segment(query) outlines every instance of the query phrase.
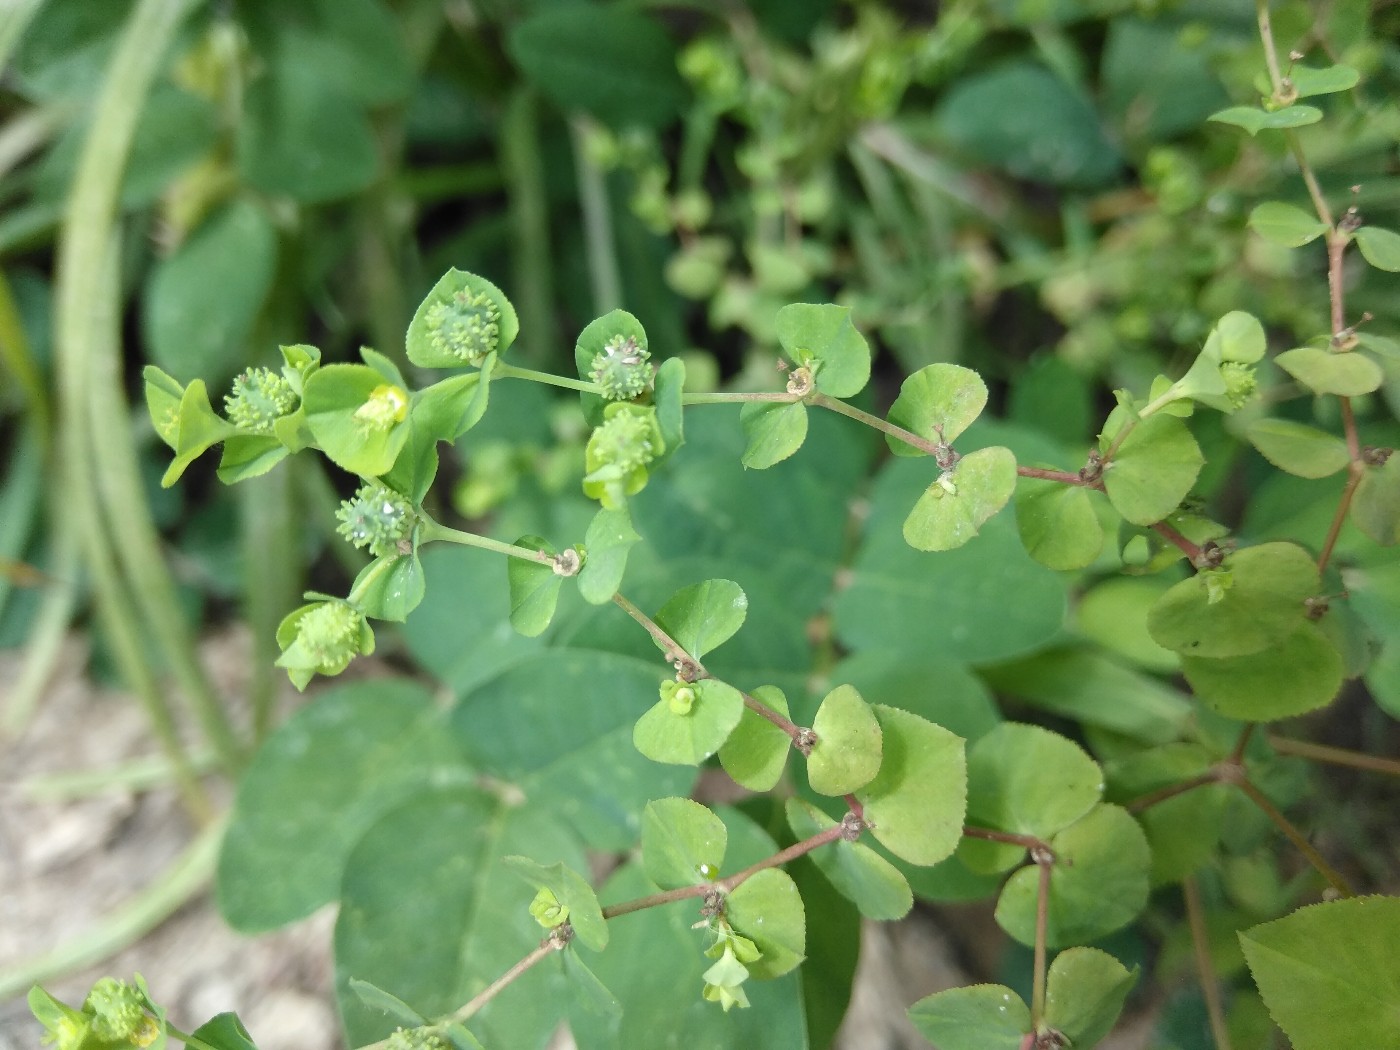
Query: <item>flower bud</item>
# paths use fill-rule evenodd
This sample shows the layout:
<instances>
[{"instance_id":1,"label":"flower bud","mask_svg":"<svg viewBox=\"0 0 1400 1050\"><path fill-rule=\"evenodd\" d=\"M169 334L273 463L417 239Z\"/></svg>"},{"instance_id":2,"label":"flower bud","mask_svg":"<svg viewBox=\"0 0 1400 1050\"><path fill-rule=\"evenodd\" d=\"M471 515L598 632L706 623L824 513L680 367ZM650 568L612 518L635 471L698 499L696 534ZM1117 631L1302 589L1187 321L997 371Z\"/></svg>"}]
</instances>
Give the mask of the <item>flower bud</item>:
<instances>
[{"instance_id":1,"label":"flower bud","mask_svg":"<svg viewBox=\"0 0 1400 1050\"><path fill-rule=\"evenodd\" d=\"M85 1008L92 1013L91 1029L93 1034L107 1042L127 1041L140 1045L148 1045L138 1043L138 1039L150 1027L141 992L133 986L109 977L103 977L94 984L86 1000Z\"/></svg>"},{"instance_id":2,"label":"flower bud","mask_svg":"<svg viewBox=\"0 0 1400 1050\"><path fill-rule=\"evenodd\" d=\"M230 422L241 429L263 434L271 433L275 420L293 412L297 407L298 399L289 382L282 376L266 368L248 368L233 380L231 392L225 398L225 413Z\"/></svg>"},{"instance_id":3,"label":"flower bud","mask_svg":"<svg viewBox=\"0 0 1400 1050\"><path fill-rule=\"evenodd\" d=\"M367 548L375 558L398 553L400 542L409 538L416 520L412 506L405 497L378 482L368 482L360 487L352 498L341 503L336 516L340 522L337 531L357 548Z\"/></svg>"},{"instance_id":4,"label":"flower bud","mask_svg":"<svg viewBox=\"0 0 1400 1050\"><path fill-rule=\"evenodd\" d=\"M356 655L372 653L374 646L374 637L362 612L345 601L335 600L310 604L295 611L283 620L277 631L277 639L283 651L276 664L288 670L290 679L302 689L315 674L331 676L341 673Z\"/></svg>"},{"instance_id":5,"label":"flower bud","mask_svg":"<svg viewBox=\"0 0 1400 1050\"><path fill-rule=\"evenodd\" d=\"M432 305L427 312L426 321L430 344L437 351L450 354L465 363L480 365L487 355L498 347L500 336L500 310L489 296L463 288L454 293L449 301L440 301Z\"/></svg>"},{"instance_id":6,"label":"flower bud","mask_svg":"<svg viewBox=\"0 0 1400 1050\"><path fill-rule=\"evenodd\" d=\"M569 914L569 908L558 901L554 893L546 887L541 887L529 907L530 915L544 928L551 929L567 921Z\"/></svg>"}]
</instances>

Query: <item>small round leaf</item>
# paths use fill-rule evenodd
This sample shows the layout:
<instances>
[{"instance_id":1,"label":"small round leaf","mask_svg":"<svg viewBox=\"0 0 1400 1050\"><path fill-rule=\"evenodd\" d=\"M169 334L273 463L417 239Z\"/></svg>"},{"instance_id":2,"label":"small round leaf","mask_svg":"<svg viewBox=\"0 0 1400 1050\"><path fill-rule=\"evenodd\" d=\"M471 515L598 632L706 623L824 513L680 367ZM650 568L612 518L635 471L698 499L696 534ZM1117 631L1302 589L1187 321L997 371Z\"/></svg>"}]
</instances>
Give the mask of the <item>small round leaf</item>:
<instances>
[{"instance_id":1,"label":"small round leaf","mask_svg":"<svg viewBox=\"0 0 1400 1050\"><path fill-rule=\"evenodd\" d=\"M978 535L980 528L1008 502L1016 487L1016 462L1013 453L1007 448L996 446L975 451L961 458L951 471L945 472L925 490L904 522L903 535L910 546L922 551L946 551L962 546Z\"/></svg>"},{"instance_id":2,"label":"small round leaf","mask_svg":"<svg viewBox=\"0 0 1400 1050\"><path fill-rule=\"evenodd\" d=\"M1030 1011L1021 997L1005 986L984 984L949 989L924 998L910 1008L908 1016L920 1033L942 1050L1024 1050L1026 1035L1032 1031Z\"/></svg>"},{"instance_id":3,"label":"small round leaf","mask_svg":"<svg viewBox=\"0 0 1400 1050\"><path fill-rule=\"evenodd\" d=\"M648 803L644 811L641 836L643 865L648 877L661 889L671 889L712 881L717 878L723 863L727 845L727 830L722 820L705 806L685 798L662 798Z\"/></svg>"},{"instance_id":4,"label":"small round leaf","mask_svg":"<svg viewBox=\"0 0 1400 1050\"><path fill-rule=\"evenodd\" d=\"M731 686L714 679L705 679L688 687L696 693L693 702L686 713L677 713L668 700L662 700L642 715L634 728L633 741L638 751L655 762L685 765L698 765L717 751L738 724L744 709L743 695Z\"/></svg>"},{"instance_id":5,"label":"small round leaf","mask_svg":"<svg viewBox=\"0 0 1400 1050\"><path fill-rule=\"evenodd\" d=\"M1103 473L1104 486L1110 502L1127 521L1139 525L1150 525L1165 518L1176 509L1189 492L1200 471L1204 458L1196 442L1180 419L1158 413L1138 423L1119 446Z\"/></svg>"},{"instance_id":6,"label":"small round leaf","mask_svg":"<svg viewBox=\"0 0 1400 1050\"><path fill-rule=\"evenodd\" d=\"M748 965L751 976L760 980L778 977L799 965L805 956L806 940L805 910L797 886L787 873L777 868L767 868L748 878L725 898L724 914L736 931L753 942L761 952L760 958Z\"/></svg>"},{"instance_id":7,"label":"small round leaf","mask_svg":"<svg viewBox=\"0 0 1400 1050\"><path fill-rule=\"evenodd\" d=\"M909 883L896 867L869 847L861 843L839 839L811 852L809 856L837 890L856 905L861 914L872 920L891 921L903 918L912 908L913 898ZM789 826L799 839L809 838L836 825L833 820L804 800L793 797L785 803Z\"/></svg>"},{"instance_id":8,"label":"small round leaf","mask_svg":"<svg viewBox=\"0 0 1400 1050\"><path fill-rule=\"evenodd\" d=\"M873 710L852 686L842 685L828 693L815 715L812 727L818 738L808 758L807 767L810 786L818 793L833 796L845 795L867 784L877 774L881 759L881 731Z\"/></svg>"},{"instance_id":9,"label":"small round leaf","mask_svg":"<svg viewBox=\"0 0 1400 1050\"><path fill-rule=\"evenodd\" d=\"M1340 437L1295 421L1265 418L1257 420L1246 429L1246 437L1265 458L1276 467L1296 476L1314 479L1330 476L1345 468L1350 458L1345 441Z\"/></svg>"},{"instance_id":10,"label":"small round leaf","mask_svg":"<svg viewBox=\"0 0 1400 1050\"><path fill-rule=\"evenodd\" d=\"M721 766L735 782L752 791L769 791L776 785L781 777L791 745L790 737L772 722L751 710L746 705L739 723L719 751ZM789 714L788 702L782 691L775 686L759 686L750 693L758 702L786 718Z\"/></svg>"},{"instance_id":11,"label":"small round leaf","mask_svg":"<svg viewBox=\"0 0 1400 1050\"><path fill-rule=\"evenodd\" d=\"M1334 699L1341 687L1345 671L1341 654L1317 624L1303 621L1295 632L1276 645L1246 655L1215 659L1182 656L1182 671L1197 696L1210 708L1228 717L1249 721L1270 721L1300 714L1325 706Z\"/></svg>"},{"instance_id":12,"label":"small round leaf","mask_svg":"<svg viewBox=\"0 0 1400 1050\"><path fill-rule=\"evenodd\" d=\"M780 343L797 365L813 368L816 389L832 397L847 398L859 393L870 377L871 352L865 339L855 328L850 319L851 308L828 304L790 304L779 310L775 320L775 330Z\"/></svg>"},{"instance_id":13,"label":"small round leaf","mask_svg":"<svg viewBox=\"0 0 1400 1050\"><path fill-rule=\"evenodd\" d=\"M900 394L891 407L888 418L890 422L931 441L952 442L977 419L985 407L988 395L985 383L977 372L962 366L946 363L935 363L920 369L904 380ZM897 438L887 435L889 446L896 455L915 456L927 454Z\"/></svg>"}]
</instances>

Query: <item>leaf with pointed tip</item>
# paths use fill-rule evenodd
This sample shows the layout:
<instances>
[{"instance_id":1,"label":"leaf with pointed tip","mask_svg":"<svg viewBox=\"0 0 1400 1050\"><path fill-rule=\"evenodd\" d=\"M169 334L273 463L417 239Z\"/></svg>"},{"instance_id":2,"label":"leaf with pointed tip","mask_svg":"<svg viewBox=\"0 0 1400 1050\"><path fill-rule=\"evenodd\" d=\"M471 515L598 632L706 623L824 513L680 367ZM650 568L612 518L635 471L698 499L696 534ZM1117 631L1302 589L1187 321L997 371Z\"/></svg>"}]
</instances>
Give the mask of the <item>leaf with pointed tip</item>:
<instances>
[{"instance_id":1,"label":"leaf with pointed tip","mask_svg":"<svg viewBox=\"0 0 1400 1050\"><path fill-rule=\"evenodd\" d=\"M422 600L426 591L426 582L419 556L416 549L408 553L382 557L369 564L357 577L351 590L358 595L360 609L367 617L402 623Z\"/></svg>"},{"instance_id":2,"label":"leaf with pointed tip","mask_svg":"<svg viewBox=\"0 0 1400 1050\"><path fill-rule=\"evenodd\" d=\"M561 862L548 866L542 865L527 856L513 855L502 858L504 865L537 889L548 889L554 896L557 902L568 910L568 919L578 940L595 951L601 951L606 947L608 939L608 927L594 890L585 878Z\"/></svg>"},{"instance_id":3,"label":"leaf with pointed tip","mask_svg":"<svg viewBox=\"0 0 1400 1050\"><path fill-rule=\"evenodd\" d=\"M189 1043L213 1050L258 1050L246 1028L234 1012L225 1012L217 1015L197 1028L190 1036Z\"/></svg>"},{"instance_id":4,"label":"leaf with pointed tip","mask_svg":"<svg viewBox=\"0 0 1400 1050\"><path fill-rule=\"evenodd\" d=\"M1358 84L1360 77L1358 70L1350 66L1339 64L1318 68L1295 63L1290 66L1288 76L1299 97L1309 97L1349 90Z\"/></svg>"},{"instance_id":5,"label":"leaf with pointed tip","mask_svg":"<svg viewBox=\"0 0 1400 1050\"><path fill-rule=\"evenodd\" d=\"M1265 129L1283 129L1294 128L1318 122L1322 117L1322 112L1315 107L1304 105L1294 105L1271 111L1256 107L1235 106L1219 111L1209 116L1209 120L1233 125L1243 128L1252 136Z\"/></svg>"},{"instance_id":6,"label":"leaf with pointed tip","mask_svg":"<svg viewBox=\"0 0 1400 1050\"><path fill-rule=\"evenodd\" d=\"M1329 225L1319 220L1316 215L1294 205L1275 201L1269 201L1257 205L1251 213L1247 224L1261 236L1274 243L1289 247L1299 247L1309 243L1327 232Z\"/></svg>"}]
</instances>

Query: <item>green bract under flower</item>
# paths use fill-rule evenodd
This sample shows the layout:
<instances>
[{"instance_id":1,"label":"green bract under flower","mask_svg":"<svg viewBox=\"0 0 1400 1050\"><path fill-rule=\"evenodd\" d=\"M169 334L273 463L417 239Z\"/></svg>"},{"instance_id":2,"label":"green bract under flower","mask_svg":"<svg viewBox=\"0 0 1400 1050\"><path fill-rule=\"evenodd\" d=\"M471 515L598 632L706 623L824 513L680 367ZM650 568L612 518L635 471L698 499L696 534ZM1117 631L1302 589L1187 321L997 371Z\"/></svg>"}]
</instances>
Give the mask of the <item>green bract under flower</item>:
<instances>
[{"instance_id":1,"label":"green bract under flower","mask_svg":"<svg viewBox=\"0 0 1400 1050\"><path fill-rule=\"evenodd\" d=\"M426 316L427 332L432 348L441 353L449 354L465 363L479 365L486 356L498 347L500 340L500 310L488 295L468 289L462 289L455 292L449 300L436 302L429 307Z\"/></svg>"},{"instance_id":2,"label":"green bract under flower","mask_svg":"<svg viewBox=\"0 0 1400 1050\"><path fill-rule=\"evenodd\" d=\"M650 387L654 370L649 363L650 353L632 336L617 335L610 339L604 350L594 355L588 377L601 387L603 396L611 401L626 401L636 399Z\"/></svg>"},{"instance_id":3,"label":"green bract under flower","mask_svg":"<svg viewBox=\"0 0 1400 1050\"><path fill-rule=\"evenodd\" d=\"M355 656L374 652L374 636L362 612L345 601L334 600L306 605L288 615L279 626L276 637L283 652L275 664L286 669L293 683L302 689L316 674L331 676L341 673Z\"/></svg>"},{"instance_id":4,"label":"green bract under flower","mask_svg":"<svg viewBox=\"0 0 1400 1050\"><path fill-rule=\"evenodd\" d=\"M270 433L276 420L293 412L298 405L298 398L287 379L267 368L249 368L234 379L231 391L225 398L225 413L230 422L241 429L263 434Z\"/></svg>"},{"instance_id":5,"label":"green bract under flower","mask_svg":"<svg viewBox=\"0 0 1400 1050\"><path fill-rule=\"evenodd\" d=\"M399 542L409 538L415 522L412 505L400 494L377 482L368 482L360 487L352 498L341 502L336 516L340 522L337 531L357 548L368 548L371 554L377 558L399 552Z\"/></svg>"}]
</instances>

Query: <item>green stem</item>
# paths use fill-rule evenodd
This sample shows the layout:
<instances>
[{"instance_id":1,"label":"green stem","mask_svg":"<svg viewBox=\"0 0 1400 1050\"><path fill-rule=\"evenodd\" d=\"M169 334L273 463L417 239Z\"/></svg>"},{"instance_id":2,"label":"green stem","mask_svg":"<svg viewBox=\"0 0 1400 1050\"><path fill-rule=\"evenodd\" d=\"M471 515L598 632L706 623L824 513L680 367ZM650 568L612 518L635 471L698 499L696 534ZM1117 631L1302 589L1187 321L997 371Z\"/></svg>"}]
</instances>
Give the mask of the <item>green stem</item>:
<instances>
[{"instance_id":1,"label":"green stem","mask_svg":"<svg viewBox=\"0 0 1400 1050\"><path fill-rule=\"evenodd\" d=\"M1124 807L1131 813L1138 813L1173 797L1210 784L1219 782L1222 778L1216 768L1212 769L1187 780L1158 789L1130 801Z\"/></svg>"},{"instance_id":2,"label":"green stem","mask_svg":"<svg viewBox=\"0 0 1400 1050\"><path fill-rule=\"evenodd\" d=\"M747 880L762 871L771 868L778 867L839 839L846 834L845 825L839 823L806 839L796 843L761 861L733 875L717 881L715 887L725 893L730 893Z\"/></svg>"},{"instance_id":3,"label":"green stem","mask_svg":"<svg viewBox=\"0 0 1400 1050\"><path fill-rule=\"evenodd\" d=\"M1321 855L1302 834L1249 779L1238 779L1236 784L1255 804L1284 834L1333 888L1345 897L1354 897L1355 893L1343 876L1330 866Z\"/></svg>"},{"instance_id":4,"label":"green stem","mask_svg":"<svg viewBox=\"0 0 1400 1050\"><path fill-rule=\"evenodd\" d=\"M1269 0L1255 0L1256 17L1261 38L1264 46L1265 58L1269 74L1272 92L1276 97L1283 92L1283 79L1276 52L1272 33L1271 18L1269 10Z\"/></svg>"},{"instance_id":5,"label":"green stem","mask_svg":"<svg viewBox=\"0 0 1400 1050\"><path fill-rule=\"evenodd\" d=\"M1392 759L1304 741L1270 736L1267 741L1279 753L1325 763L1395 776L1400 776L1400 760Z\"/></svg>"},{"instance_id":6,"label":"green stem","mask_svg":"<svg viewBox=\"0 0 1400 1050\"><path fill-rule=\"evenodd\" d=\"M294 514L291 472L285 467L242 483L238 488L244 570L244 615L252 634L253 654L249 691L254 741L260 741L272 727L275 703L283 677L274 664L279 654L275 633L282 616L295 604L300 589L301 569L298 543L301 537Z\"/></svg>"},{"instance_id":7,"label":"green stem","mask_svg":"<svg viewBox=\"0 0 1400 1050\"><path fill-rule=\"evenodd\" d=\"M522 357L537 364L550 360L550 334L554 329L552 273L545 166L540 147L539 99L532 89L524 85L513 92L505 108L500 125L500 160L509 190L509 213L515 247L512 253L513 295L520 319Z\"/></svg>"},{"instance_id":8,"label":"green stem","mask_svg":"<svg viewBox=\"0 0 1400 1050\"><path fill-rule=\"evenodd\" d=\"M18 784L5 786L36 800L63 801L99 795L108 792L143 792L168 785L176 774L168 759L155 755L138 758L109 768L58 773L28 779ZM192 756L191 760L197 772L208 773L217 769L217 762L212 752L204 751Z\"/></svg>"},{"instance_id":9,"label":"green stem","mask_svg":"<svg viewBox=\"0 0 1400 1050\"><path fill-rule=\"evenodd\" d=\"M1213 1036L1216 1050L1231 1050L1231 1043L1220 993L1220 987L1211 958L1204 910L1195 876L1187 876L1182 886L1199 978Z\"/></svg>"},{"instance_id":10,"label":"green stem","mask_svg":"<svg viewBox=\"0 0 1400 1050\"><path fill-rule=\"evenodd\" d=\"M421 542L448 542L485 549L511 557L542 564L552 564L552 557L544 552L507 543L476 534L454 529L429 519L422 524Z\"/></svg>"},{"instance_id":11,"label":"green stem","mask_svg":"<svg viewBox=\"0 0 1400 1050\"><path fill-rule=\"evenodd\" d=\"M452 1014L447 1023L461 1023L471 1018L497 995L522 975L549 955L562 949L562 945L547 937L534 949L475 997Z\"/></svg>"},{"instance_id":12,"label":"green stem","mask_svg":"<svg viewBox=\"0 0 1400 1050\"><path fill-rule=\"evenodd\" d=\"M36 984L94 965L112 956L152 930L192 899L206 887L212 875L225 824L221 821L206 827L167 870L130 900L107 912L74 940L57 946L37 957L0 971L0 999L8 998Z\"/></svg>"},{"instance_id":13,"label":"green stem","mask_svg":"<svg viewBox=\"0 0 1400 1050\"><path fill-rule=\"evenodd\" d=\"M1050 847L1045 841L1034 836L966 825L962 828L964 836L1019 846L1028 850L1042 850L1049 851Z\"/></svg>"},{"instance_id":14,"label":"green stem","mask_svg":"<svg viewBox=\"0 0 1400 1050\"><path fill-rule=\"evenodd\" d=\"M794 402L802 399L799 396L785 392L702 392L682 395L682 405L730 404L735 403L766 402Z\"/></svg>"},{"instance_id":15,"label":"green stem","mask_svg":"<svg viewBox=\"0 0 1400 1050\"><path fill-rule=\"evenodd\" d=\"M595 311L599 316L619 307L622 301L621 280L612 226L611 211L605 174L588 155L585 139L587 131L581 118L570 122L570 128L580 204L583 215L586 250Z\"/></svg>"},{"instance_id":16,"label":"green stem","mask_svg":"<svg viewBox=\"0 0 1400 1050\"><path fill-rule=\"evenodd\" d=\"M491 379L508 378L523 379L544 384L602 396L602 387L591 382L515 366L498 360L491 374Z\"/></svg>"},{"instance_id":17,"label":"green stem","mask_svg":"<svg viewBox=\"0 0 1400 1050\"><path fill-rule=\"evenodd\" d=\"M1033 971L1031 1018L1033 1028L1038 1028L1044 1016L1046 992L1047 964L1046 956L1048 927L1048 901L1050 877L1053 860L1037 860L1038 873Z\"/></svg>"},{"instance_id":18,"label":"green stem","mask_svg":"<svg viewBox=\"0 0 1400 1050\"><path fill-rule=\"evenodd\" d=\"M829 410L858 421L896 438L930 455L935 455L938 451L938 444L930 439L924 438L875 415L856 408L844 402L819 392L814 392L806 397L807 403Z\"/></svg>"}]
</instances>

